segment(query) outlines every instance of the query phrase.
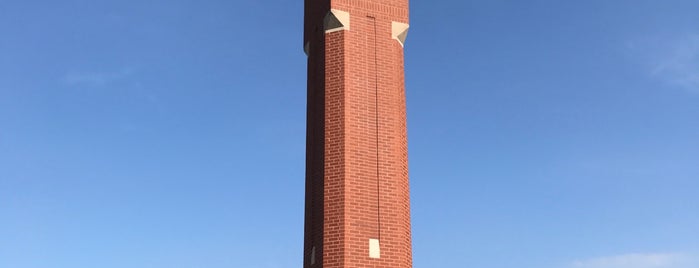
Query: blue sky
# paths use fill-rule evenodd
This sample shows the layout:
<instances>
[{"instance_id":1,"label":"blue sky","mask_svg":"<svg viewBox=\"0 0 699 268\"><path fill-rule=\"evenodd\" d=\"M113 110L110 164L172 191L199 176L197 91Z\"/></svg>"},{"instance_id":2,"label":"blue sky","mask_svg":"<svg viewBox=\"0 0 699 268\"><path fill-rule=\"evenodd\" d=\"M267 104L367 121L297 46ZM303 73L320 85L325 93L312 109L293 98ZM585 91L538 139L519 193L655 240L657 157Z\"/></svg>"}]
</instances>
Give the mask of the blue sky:
<instances>
[{"instance_id":1,"label":"blue sky","mask_svg":"<svg viewBox=\"0 0 699 268\"><path fill-rule=\"evenodd\" d=\"M302 1L76 1L0 1L0 268L40 268L125 267L138 268L301 267L302 254L305 117L305 56L302 51ZM605 0L575 1L444 1L411 1L411 29L405 49L415 267L556 268L699 268L699 8L699 1Z\"/></svg>"}]
</instances>

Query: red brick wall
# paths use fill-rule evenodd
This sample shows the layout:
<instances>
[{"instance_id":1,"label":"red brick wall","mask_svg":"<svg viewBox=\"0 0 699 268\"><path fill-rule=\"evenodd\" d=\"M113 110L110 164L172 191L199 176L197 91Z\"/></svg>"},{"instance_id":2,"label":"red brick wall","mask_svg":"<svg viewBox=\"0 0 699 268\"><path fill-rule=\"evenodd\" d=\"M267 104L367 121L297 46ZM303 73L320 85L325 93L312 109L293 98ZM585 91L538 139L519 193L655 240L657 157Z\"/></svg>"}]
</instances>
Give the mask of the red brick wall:
<instances>
[{"instance_id":1,"label":"red brick wall","mask_svg":"<svg viewBox=\"0 0 699 268\"><path fill-rule=\"evenodd\" d=\"M379 1L357 0L307 1L306 3L306 26L305 43L310 43L309 55L307 169L306 226L304 254L304 267L374 267L393 268L412 267L410 221L404 76L403 65L403 47L391 37L391 21L407 23L408 0ZM321 25L328 8L332 8L351 13L350 29L325 34ZM381 258L376 259L369 258L369 239L380 239ZM310 254L316 246L316 265L311 265Z\"/></svg>"}]
</instances>

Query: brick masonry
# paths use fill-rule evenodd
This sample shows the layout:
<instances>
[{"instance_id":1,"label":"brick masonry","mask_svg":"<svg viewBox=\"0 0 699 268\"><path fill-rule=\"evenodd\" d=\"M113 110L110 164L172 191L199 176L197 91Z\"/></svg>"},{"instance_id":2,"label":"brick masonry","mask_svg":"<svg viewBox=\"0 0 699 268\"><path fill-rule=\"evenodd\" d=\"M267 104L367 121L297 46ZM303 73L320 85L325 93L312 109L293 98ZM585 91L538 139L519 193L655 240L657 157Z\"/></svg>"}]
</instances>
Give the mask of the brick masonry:
<instances>
[{"instance_id":1,"label":"brick masonry","mask_svg":"<svg viewBox=\"0 0 699 268\"><path fill-rule=\"evenodd\" d=\"M304 268L362 267L393 268L412 267L408 171L403 47L394 37L393 22L408 23L408 0L306 0L304 46L308 55L308 86L305 231L304 240ZM326 32L324 21L332 10L349 13L349 24L345 29ZM378 240L380 253L374 252L374 259L370 255L370 240Z\"/></svg>"}]
</instances>

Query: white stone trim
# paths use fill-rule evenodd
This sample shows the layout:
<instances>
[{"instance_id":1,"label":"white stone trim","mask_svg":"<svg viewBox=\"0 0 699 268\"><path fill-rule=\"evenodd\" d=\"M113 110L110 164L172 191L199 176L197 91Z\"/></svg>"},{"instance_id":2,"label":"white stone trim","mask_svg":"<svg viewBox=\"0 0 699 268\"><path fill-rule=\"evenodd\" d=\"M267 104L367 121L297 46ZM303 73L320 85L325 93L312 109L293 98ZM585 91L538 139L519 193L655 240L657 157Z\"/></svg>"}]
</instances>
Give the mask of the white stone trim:
<instances>
[{"instance_id":1,"label":"white stone trim","mask_svg":"<svg viewBox=\"0 0 699 268\"><path fill-rule=\"evenodd\" d=\"M378 239L369 239L369 257L375 259L379 259L380 257L380 244Z\"/></svg>"},{"instance_id":2,"label":"white stone trim","mask_svg":"<svg viewBox=\"0 0 699 268\"><path fill-rule=\"evenodd\" d=\"M392 38L396 40L400 43L401 47L403 47L408 34L409 24L398 22L393 21L392 24Z\"/></svg>"},{"instance_id":3,"label":"white stone trim","mask_svg":"<svg viewBox=\"0 0 699 268\"><path fill-rule=\"evenodd\" d=\"M335 9L331 9L328 13L324 19L324 27L325 33L329 33L344 30L350 30L350 13L343 11Z\"/></svg>"}]
</instances>

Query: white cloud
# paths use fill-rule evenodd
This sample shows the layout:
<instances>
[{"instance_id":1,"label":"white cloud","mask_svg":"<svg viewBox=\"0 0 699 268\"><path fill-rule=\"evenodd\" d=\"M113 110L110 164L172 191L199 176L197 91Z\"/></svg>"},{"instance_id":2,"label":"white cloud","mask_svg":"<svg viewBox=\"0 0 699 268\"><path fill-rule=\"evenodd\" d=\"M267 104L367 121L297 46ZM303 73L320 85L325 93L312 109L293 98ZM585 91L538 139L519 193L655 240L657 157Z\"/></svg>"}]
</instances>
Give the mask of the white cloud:
<instances>
[{"instance_id":1,"label":"white cloud","mask_svg":"<svg viewBox=\"0 0 699 268\"><path fill-rule=\"evenodd\" d=\"M648 254L628 254L573 261L568 267L573 268L695 268L699 267L699 257L690 254L676 253L652 253Z\"/></svg>"},{"instance_id":2,"label":"white cloud","mask_svg":"<svg viewBox=\"0 0 699 268\"><path fill-rule=\"evenodd\" d=\"M654 61L652 74L666 80L671 84L682 87L694 92L699 92L699 34L690 34L672 41L667 45L662 45L662 49Z\"/></svg>"}]
</instances>

